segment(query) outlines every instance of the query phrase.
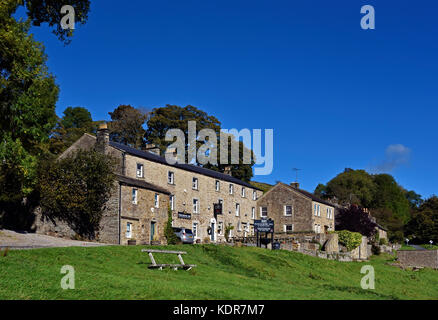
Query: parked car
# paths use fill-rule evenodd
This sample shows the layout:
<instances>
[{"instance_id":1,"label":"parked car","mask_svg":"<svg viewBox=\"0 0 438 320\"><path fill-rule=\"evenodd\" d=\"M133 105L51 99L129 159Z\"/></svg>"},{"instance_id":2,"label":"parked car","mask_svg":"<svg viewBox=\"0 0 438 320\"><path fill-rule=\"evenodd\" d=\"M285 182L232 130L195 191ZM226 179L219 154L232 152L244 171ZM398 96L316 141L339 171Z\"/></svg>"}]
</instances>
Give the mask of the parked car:
<instances>
[{"instance_id":1,"label":"parked car","mask_svg":"<svg viewBox=\"0 0 438 320\"><path fill-rule=\"evenodd\" d=\"M182 243L193 244L194 242L194 237L193 233L191 229L183 228L178 228L174 227L173 229L176 235L181 241Z\"/></svg>"}]
</instances>

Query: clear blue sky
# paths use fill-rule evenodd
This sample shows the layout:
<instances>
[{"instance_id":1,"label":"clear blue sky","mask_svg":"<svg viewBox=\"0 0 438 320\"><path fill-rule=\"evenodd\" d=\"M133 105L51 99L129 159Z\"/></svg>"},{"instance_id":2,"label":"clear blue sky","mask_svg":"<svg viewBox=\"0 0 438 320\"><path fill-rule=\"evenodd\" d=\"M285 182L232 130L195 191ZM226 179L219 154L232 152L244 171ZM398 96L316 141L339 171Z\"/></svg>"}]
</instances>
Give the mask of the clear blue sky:
<instances>
[{"instance_id":1,"label":"clear blue sky","mask_svg":"<svg viewBox=\"0 0 438 320\"><path fill-rule=\"evenodd\" d=\"M325 183L347 167L388 171L405 187L426 196L437 193L438 171L437 167L438 63L438 4L434 1L419 0L415 1L314 1L172 0L148 1L140 0L118 1L92 1L88 24L77 28L72 44L65 47L44 27L32 29L36 38L44 43L49 59L48 64L61 89L56 111L60 115L67 106L84 106L90 110L94 119L109 119L108 113L120 104L151 108L172 104L183 106L190 104L218 117L224 128L274 128L274 170L270 176L258 176L253 179L270 183L280 180L287 183L296 179L292 167L300 168L299 180L303 188L312 192L319 182ZM360 29L360 7L366 4L374 5L376 12L376 30Z\"/></svg>"}]
</instances>

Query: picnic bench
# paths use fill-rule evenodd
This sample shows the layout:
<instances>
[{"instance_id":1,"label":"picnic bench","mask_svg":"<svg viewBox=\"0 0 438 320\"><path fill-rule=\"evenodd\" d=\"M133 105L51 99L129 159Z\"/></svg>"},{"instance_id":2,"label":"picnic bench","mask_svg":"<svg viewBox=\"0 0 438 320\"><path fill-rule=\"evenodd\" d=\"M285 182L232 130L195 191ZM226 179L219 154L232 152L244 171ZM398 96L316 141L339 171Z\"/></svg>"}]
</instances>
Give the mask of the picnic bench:
<instances>
[{"instance_id":1,"label":"picnic bench","mask_svg":"<svg viewBox=\"0 0 438 320\"><path fill-rule=\"evenodd\" d=\"M183 254L187 254L187 252L181 251L155 250L157 249L142 249L141 252L147 252L150 258L152 263L147 267L150 269L157 269L161 270L167 267L172 268L177 271L179 267L180 268L186 270L190 270L194 267L196 267L196 265L192 264L185 264L185 263L181 255ZM175 254L177 255L181 264L157 264L154 258L153 253Z\"/></svg>"}]
</instances>

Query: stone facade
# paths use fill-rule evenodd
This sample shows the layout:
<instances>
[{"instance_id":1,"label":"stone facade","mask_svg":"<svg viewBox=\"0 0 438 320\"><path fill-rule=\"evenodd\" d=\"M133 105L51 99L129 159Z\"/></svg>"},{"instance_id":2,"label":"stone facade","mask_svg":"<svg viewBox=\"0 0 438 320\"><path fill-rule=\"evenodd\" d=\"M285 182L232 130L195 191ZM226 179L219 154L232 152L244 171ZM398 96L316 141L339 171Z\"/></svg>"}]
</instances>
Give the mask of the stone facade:
<instances>
[{"instance_id":1,"label":"stone facade","mask_svg":"<svg viewBox=\"0 0 438 320\"><path fill-rule=\"evenodd\" d=\"M274 233L295 232L308 232L323 233L334 230L334 207L329 204L319 199L307 192L298 188L298 186L292 186L279 182L257 201L257 217L260 218L266 213L266 217L274 220Z\"/></svg>"},{"instance_id":2,"label":"stone facade","mask_svg":"<svg viewBox=\"0 0 438 320\"><path fill-rule=\"evenodd\" d=\"M426 267L436 269L438 269L438 250L398 250L397 253L398 262L405 267Z\"/></svg>"},{"instance_id":3,"label":"stone facade","mask_svg":"<svg viewBox=\"0 0 438 320\"><path fill-rule=\"evenodd\" d=\"M80 149L87 150L95 149L111 156L118 160L115 172L119 177L113 194L105 209L97 239L103 242L125 244L135 239L137 243L165 242L164 230L168 217L168 207L171 206L174 227L185 227L193 230L197 242L202 242L206 239L213 242L225 242L225 226L233 226L230 237L245 237L253 234L253 223L256 213L257 199L262 195L261 191L244 182L227 175L189 165L169 165L164 159L151 152L138 150L110 142L106 126L98 130L97 137L85 134L61 155L61 159ZM72 236L71 230L60 222L57 226L46 220L42 220L37 229L41 232L47 233L57 227L60 236ZM214 215L214 203L222 202L222 214ZM133 203L133 192L136 192L137 202ZM157 195L159 200L157 205L156 199Z\"/></svg>"}]
</instances>

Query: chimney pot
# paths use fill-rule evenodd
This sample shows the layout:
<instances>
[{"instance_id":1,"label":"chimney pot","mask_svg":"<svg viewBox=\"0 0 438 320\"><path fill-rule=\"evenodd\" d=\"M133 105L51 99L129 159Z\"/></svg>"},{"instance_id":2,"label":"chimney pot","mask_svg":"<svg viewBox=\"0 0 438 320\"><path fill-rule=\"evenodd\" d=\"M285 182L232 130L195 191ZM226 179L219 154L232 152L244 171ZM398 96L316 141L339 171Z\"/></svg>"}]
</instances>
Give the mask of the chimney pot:
<instances>
[{"instance_id":1,"label":"chimney pot","mask_svg":"<svg viewBox=\"0 0 438 320\"><path fill-rule=\"evenodd\" d=\"M298 182L292 182L290 185L294 188L299 189L299 185L300 186Z\"/></svg>"}]
</instances>

